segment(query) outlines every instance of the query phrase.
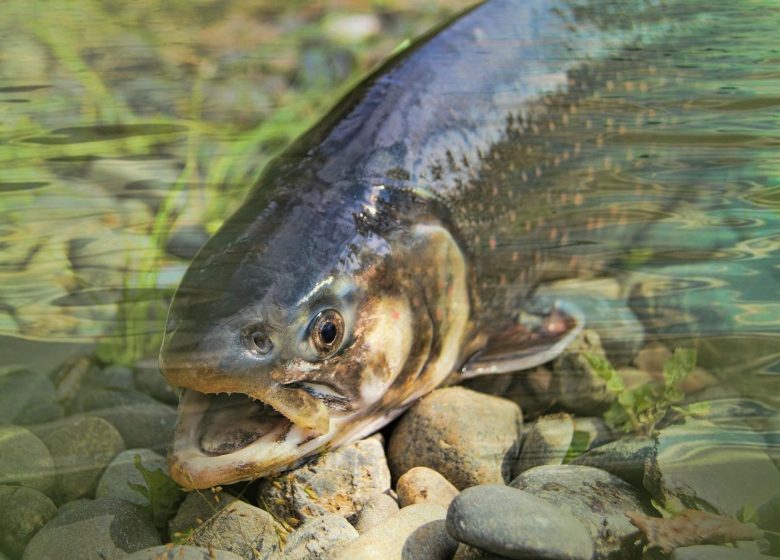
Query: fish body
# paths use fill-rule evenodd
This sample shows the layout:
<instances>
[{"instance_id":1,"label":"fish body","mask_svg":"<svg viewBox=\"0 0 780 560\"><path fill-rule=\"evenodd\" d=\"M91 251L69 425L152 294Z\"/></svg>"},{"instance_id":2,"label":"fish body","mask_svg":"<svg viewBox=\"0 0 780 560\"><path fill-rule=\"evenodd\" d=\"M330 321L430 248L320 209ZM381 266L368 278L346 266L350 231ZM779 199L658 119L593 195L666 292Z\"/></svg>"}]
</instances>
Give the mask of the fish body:
<instances>
[{"instance_id":1,"label":"fish body","mask_svg":"<svg viewBox=\"0 0 780 560\"><path fill-rule=\"evenodd\" d=\"M313 455L364 436L384 426L430 390L469 375L521 369L554 358L582 325L582 318L564 303L534 301L534 288L548 279L594 275L609 255L615 234L605 224L631 224L631 216L602 209L587 183L574 180L583 160L594 157L604 122L589 123L581 103L619 77L624 65L604 62L606 52L642 42L644 30L637 27L600 28L570 2L493 0L475 7L390 60L351 92L317 125L271 162L244 202L193 260L172 302L159 365L170 383L183 388L178 429L170 458L172 475L183 486L199 488L261 477L288 469Z\"/></svg>"}]
</instances>

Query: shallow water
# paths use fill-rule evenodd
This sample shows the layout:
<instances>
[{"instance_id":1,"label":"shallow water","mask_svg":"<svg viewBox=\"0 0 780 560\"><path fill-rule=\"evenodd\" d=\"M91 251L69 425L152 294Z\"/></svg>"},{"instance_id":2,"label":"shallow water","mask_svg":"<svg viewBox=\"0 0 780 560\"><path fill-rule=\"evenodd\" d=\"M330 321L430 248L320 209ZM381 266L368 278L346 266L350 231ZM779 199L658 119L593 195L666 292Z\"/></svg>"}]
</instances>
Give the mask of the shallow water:
<instances>
[{"instance_id":1,"label":"shallow water","mask_svg":"<svg viewBox=\"0 0 780 560\"><path fill-rule=\"evenodd\" d=\"M463 5L382 3L381 15L357 24L357 38L350 38L345 13L373 14L370 3L341 2L331 7L283 7L241 2L207 3L197 15L176 3L135 2L131 9L114 2L38 3L4 0L0 25L4 38L0 74L0 374L24 369L50 376L64 399L68 372L81 356L98 357L103 364L131 365L157 355L169 299L194 251L229 215L270 157L325 113L338 96L404 40L445 19ZM646 27L648 39L604 53L612 78L593 94L578 100L566 123L545 136L543 169L537 175L549 194L529 207L529 216L551 213L574 183L586 193L567 225L571 245L560 252L563 258L598 256L606 272L620 281L625 297L591 322L620 339L623 327L617 320L628 307L640 320L646 341L660 340L670 348L696 346L699 362L723 386L780 406L780 96L780 5L762 0L713 2L580 3L580 24L618 30L628 38ZM558 144L578 146L570 161L557 151ZM521 243L510 250L534 250Z\"/></svg>"}]
</instances>

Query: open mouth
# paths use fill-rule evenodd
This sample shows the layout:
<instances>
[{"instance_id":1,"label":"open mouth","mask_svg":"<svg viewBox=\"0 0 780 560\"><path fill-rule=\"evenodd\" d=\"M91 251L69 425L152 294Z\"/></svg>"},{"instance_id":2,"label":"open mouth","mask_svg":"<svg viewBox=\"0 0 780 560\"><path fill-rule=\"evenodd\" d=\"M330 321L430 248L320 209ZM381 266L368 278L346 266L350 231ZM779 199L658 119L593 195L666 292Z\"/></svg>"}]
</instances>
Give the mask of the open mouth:
<instances>
[{"instance_id":1,"label":"open mouth","mask_svg":"<svg viewBox=\"0 0 780 560\"><path fill-rule=\"evenodd\" d=\"M233 453L247 447L261 438L278 442L283 441L294 424L268 404L240 394L225 395L226 394L208 396L209 406L200 420L198 445L203 452L210 455L223 455Z\"/></svg>"}]
</instances>

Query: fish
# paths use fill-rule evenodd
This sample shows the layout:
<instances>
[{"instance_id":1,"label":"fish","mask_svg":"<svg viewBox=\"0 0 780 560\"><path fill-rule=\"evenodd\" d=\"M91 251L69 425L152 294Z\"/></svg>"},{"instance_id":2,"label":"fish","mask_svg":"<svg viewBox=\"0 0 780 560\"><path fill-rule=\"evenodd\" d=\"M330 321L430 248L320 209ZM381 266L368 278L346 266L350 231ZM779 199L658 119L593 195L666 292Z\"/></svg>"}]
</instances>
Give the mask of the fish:
<instances>
[{"instance_id":1,"label":"fish","mask_svg":"<svg viewBox=\"0 0 780 560\"><path fill-rule=\"evenodd\" d=\"M618 130L613 119L637 115L636 107L615 106L599 95L652 68L653 59L631 59L670 25L661 6L653 2L609 3L615 25L600 20L592 2L490 0L469 9L392 57L350 92L312 128L269 163L241 205L195 256L172 299L159 361L161 372L171 384L182 389L176 433L169 456L170 473L182 487L202 488L265 477L293 468L311 457L376 432L436 388L476 376L524 370L555 359L582 329L586 319L574 303L554 297L537 297L538 287L557 279L599 277L612 255L636 236L648 218L628 200L616 206L593 187L593 169L583 176L583 169L600 161L606 133Z\"/></svg>"}]
</instances>

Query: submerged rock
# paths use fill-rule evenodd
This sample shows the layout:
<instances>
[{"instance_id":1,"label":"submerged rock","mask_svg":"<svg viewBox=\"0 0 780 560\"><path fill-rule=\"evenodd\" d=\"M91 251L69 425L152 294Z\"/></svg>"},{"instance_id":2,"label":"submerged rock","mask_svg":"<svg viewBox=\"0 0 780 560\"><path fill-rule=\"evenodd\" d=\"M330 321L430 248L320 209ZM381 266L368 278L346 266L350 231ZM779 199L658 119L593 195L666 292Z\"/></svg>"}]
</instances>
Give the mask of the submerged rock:
<instances>
[{"instance_id":1,"label":"submerged rock","mask_svg":"<svg viewBox=\"0 0 780 560\"><path fill-rule=\"evenodd\" d=\"M27 425L53 421L62 417L63 411L57 400L56 390L48 377L36 372L24 370L18 370L0 376L0 424L6 424Z\"/></svg>"},{"instance_id":2,"label":"submerged rock","mask_svg":"<svg viewBox=\"0 0 780 560\"><path fill-rule=\"evenodd\" d=\"M584 329L553 363L553 371L557 380L558 392L558 404L566 410L579 415L586 416L600 415L607 409L614 400L614 394L607 390L606 381L600 377L585 357L586 353L597 354L606 357L599 335L594 330Z\"/></svg>"},{"instance_id":3,"label":"submerged rock","mask_svg":"<svg viewBox=\"0 0 780 560\"><path fill-rule=\"evenodd\" d=\"M126 560L242 560L240 556L228 551L216 549L211 549L188 545L175 545L169 544L151 547L135 552L123 558Z\"/></svg>"},{"instance_id":4,"label":"submerged rock","mask_svg":"<svg viewBox=\"0 0 780 560\"><path fill-rule=\"evenodd\" d=\"M35 434L25 428L11 425L0 426L0 484L19 485L29 487L51 496L55 486L55 479L54 460L49 450Z\"/></svg>"},{"instance_id":5,"label":"submerged rock","mask_svg":"<svg viewBox=\"0 0 780 560\"><path fill-rule=\"evenodd\" d=\"M20 557L29 541L45 524L57 515L57 507L47 496L36 490L21 486L0 486L0 550L15 558Z\"/></svg>"},{"instance_id":6,"label":"submerged rock","mask_svg":"<svg viewBox=\"0 0 780 560\"><path fill-rule=\"evenodd\" d=\"M619 477L638 488L642 488L646 461L653 456L655 449L655 442L651 437L631 436L619 439L588 451L574 460L569 464L594 467L610 473Z\"/></svg>"},{"instance_id":7,"label":"submerged rock","mask_svg":"<svg viewBox=\"0 0 780 560\"><path fill-rule=\"evenodd\" d=\"M169 533L173 539L180 539L189 534L196 528L203 524L223 509L237 500L233 495L213 489L209 491L195 491L187 493L184 500L180 505L176 514L169 522Z\"/></svg>"},{"instance_id":8,"label":"submerged rock","mask_svg":"<svg viewBox=\"0 0 780 560\"><path fill-rule=\"evenodd\" d=\"M379 525L363 534L357 539L340 548L334 556L334 560L450 560L458 544L448 536L445 526L446 509L434 504L422 503L403 508Z\"/></svg>"},{"instance_id":9,"label":"submerged rock","mask_svg":"<svg viewBox=\"0 0 780 560\"><path fill-rule=\"evenodd\" d=\"M124 442L118 431L109 423L99 418L83 416L73 416L59 422L43 439L54 460L58 483L59 497L65 502L85 497L92 497L102 472L119 452L125 450Z\"/></svg>"},{"instance_id":10,"label":"submerged rock","mask_svg":"<svg viewBox=\"0 0 780 560\"><path fill-rule=\"evenodd\" d=\"M199 546L230 551L248 560L268 560L272 558L278 553L280 545L279 533L273 517L267 512L244 502L236 500L217 513L192 532L191 542Z\"/></svg>"},{"instance_id":11,"label":"submerged rock","mask_svg":"<svg viewBox=\"0 0 780 560\"><path fill-rule=\"evenodd\" d=\"M521 451L513 469L513 474L517 474L537 466L550 464L555 465L562 464L572 443L574 432L574 423L570 414L561 413L552 415L543 416L537 419L524 438Z\"/></svg>"},{"instance_id":12,"label":"submerged rock","mask_svg":"<svg viewBox=\"0 0 780 560\"><path fill-rule=\"evenodd\" d=\"M128 553L160 544L159 536L149 520L143 515L137 507L123 500L111 498L102 498L97 500L85 500L62 509L56 517L45 526L32 538L23 555L23 560L58 560L66 558L76 558L86 560L122 559Z\"/></svg>"},{"instance_id":13,"label":"submerged rock","mask_svg":"<svg viewBox=\"0 0 780 560\"><path fill-rule=\"evenodd\" d=\"M417 402L402 418L391 435L388 447L388 458L393 475L397 478L415 466L424 466L439 472L458 489L485 483L505 482L511 477L511 467L517 456L522 426L522 414L516 404L508 400L479 393L460 387L449 387L434 391Z\"/></svg>"},{"instance_id":14,"label":"submerged rock","mask_svg":"<svg viewBox=\"0 0 780 560\"><path fill-rule=\"evenodd\" d=\"M372 494L384 492L390 488L391 480L381 440L374 436L325 453L299 468L260 481L257 494L257 503L280 519L287 520L291 518L302 521L332 512L348 519L356 514Z\"/></svg>"},{"instance_id":15,"label":"submerged rock","mask_svg":"<svg viewBox=\"0 0 780 560\"><path fill-rule=\"evenodd\" d=\"M593 549L590 536L578 520L564 510L527 492L503 485L481 485L466 489L454 500L447 513L446 530L456 540L507 558L534 558L591 560Z\"/></svg>"},{"instance_id":16,"label":"submerged rock","mask_svg":"<svg viewBox=\"0 0 780 560\"><path fill-rule=\"evenodd\" d=\"M719 428L708 422L688 419L684 424L669 426L659 432L655 452L647 464L644 481L645 487L668 509L694 508L735 516L745 506L757 507L767 499L767 489L780 489L780 473L767 454L763 437L746 427L739 429Z\"/></svg>"},{"instance_id":17,"label":"submerged rock","mask_svg":"<svg viewBox=\"0 0 780 560\"><path fill-rule=\"evenodd\" d=\"M323 516L310 519L298 528L289 536L282 552L282 557L286 560L298 560L321 559L327 558L337 548L358 538L358 533L354 527L347 522L345 518L335 514L328 514Z\"/></svg>"},{"instance_id":18,"label":"submerged rock","mask_svg":"<svg viewBox=\"0 0 780 560\"><path fill-rule=\"evenodd\" d=\"M635 511L650 515L654 514L635 488L616 476L592 467L568 465L547 465L531 469L518 476L511 485L537 496L567 512L577 519L588 532L593 543L593 560L640 558L643 548L636 544L636 528L625 515L625 511Z\"/></svg>"},{"instance_id":19,"label":"submerged rock","mask_svg":"<svg viewBox=\"0 0 780 560\"><path fill-rule=\"evenodd\" d=\"M111 423L120 432L128 448L148 448L164 455L173 439L177 417L176 409L158 402L144 403L128 404L91 411L88 415L104 419Z\"/></svg>"}]
</instances>

